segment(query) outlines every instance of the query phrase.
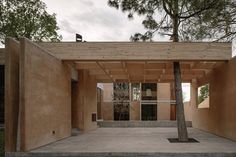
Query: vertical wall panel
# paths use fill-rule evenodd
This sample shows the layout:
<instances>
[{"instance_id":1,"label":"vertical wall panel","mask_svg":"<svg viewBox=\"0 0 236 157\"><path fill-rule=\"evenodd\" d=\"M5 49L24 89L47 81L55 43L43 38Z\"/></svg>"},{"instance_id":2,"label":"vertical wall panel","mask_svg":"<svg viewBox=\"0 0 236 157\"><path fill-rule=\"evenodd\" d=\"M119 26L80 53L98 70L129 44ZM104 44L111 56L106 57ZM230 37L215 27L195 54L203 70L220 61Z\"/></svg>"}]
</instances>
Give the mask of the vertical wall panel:
<instances>
[{"instance_id":1,"label":"vertical wall panel","mask_svg":"<svg viewBox=\"0 0 236 157\"><path fill-rule=\"evenodd\" d=\"M19 108L19 59L20 47L18 42L11 38L7 38L6 40L5 63L5 151L7 152L12 151L16 151L17 139L18 116Z\"/></svg>"},{"instance_id":2,"label":"vertical wall panel","mask_svg":"<svg viewBox=\"0 0 236 157\"><path fill-rule=\"evenodd\" d=\"M24 38L20 40L21 45L20 66L20 102L21 110L20 108L21 118L21 150L26 151L36 148L41 146L61 139L70 136L71 132L71 86L70 73L68 67L64 64L58 59L54 57L44 50L37 45Z\"/></svg>"}]
</instances>

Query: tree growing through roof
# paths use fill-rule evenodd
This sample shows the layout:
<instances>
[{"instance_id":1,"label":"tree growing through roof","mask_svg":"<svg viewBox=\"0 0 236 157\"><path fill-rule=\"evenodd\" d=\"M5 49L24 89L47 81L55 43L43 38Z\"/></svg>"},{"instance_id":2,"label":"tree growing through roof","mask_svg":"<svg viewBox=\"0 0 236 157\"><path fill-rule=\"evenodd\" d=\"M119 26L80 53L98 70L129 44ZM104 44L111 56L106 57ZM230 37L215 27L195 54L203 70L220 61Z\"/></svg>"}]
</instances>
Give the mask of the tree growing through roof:
<instances>
[{"instance_id":1,"label":"tree growing through roof","mask_svg":"<svg viewBox=\"0 0 236 157\"><path fill-rule=\"evenodd\" d=\"M185 41L200 41L204 40L219 41L231 41L236 35L236 2L233 0L108 0L108 4L112 7L118 9L120 8L123 12L128 13L128 18L132 19L135 14L146 17L142 22L143 26L148 30L144 33L137 33L131 36L131 41L152 41L154 36L157 34L170 36L170 40L174 42ZM182 94L181 79L181 75L180 62L178 61L173 62L174 67L175 87L176 102L177 106L176 113L177 111L177 117L178 137L179 141L188 141L188 136L184 113Z\"/></svg>"},{"instance_id":2,"label":"tree growing through roof","mask_svg":"<svg viewBox=\"0 0 236 157\"><path fill-rule=\"evenodd\" d=\"M19 37L26 37L34 41L58 41L62 38L57 32L58 28L55 14L50 15L46 10L46 4L39 0L1 0L0 7L0 40L3 44L6 36L15 37L13 38L19 39Z\"/></svg>"}]
</instances>

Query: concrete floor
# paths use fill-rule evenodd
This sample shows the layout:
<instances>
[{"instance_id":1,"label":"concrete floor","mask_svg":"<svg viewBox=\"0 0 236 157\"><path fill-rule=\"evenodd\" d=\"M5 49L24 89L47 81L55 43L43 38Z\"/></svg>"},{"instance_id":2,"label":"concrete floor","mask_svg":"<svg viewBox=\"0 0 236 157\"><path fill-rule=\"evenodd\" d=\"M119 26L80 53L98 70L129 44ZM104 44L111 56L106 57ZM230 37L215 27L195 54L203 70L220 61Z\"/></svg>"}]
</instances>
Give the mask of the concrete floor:
<instances>
[{"instance_id":1,"label":"concrete floor","mask_svg":"<svg viewBox=\"0 0 236 157\"><path fill-rule=\"evenodd\" d=\"M223 138L192 128L188 128L189 133L189 137L195 138L201 143L169 143L167 138L172 138L177 136L177 132L176 128L98 128L97 130L86 133L81 133L76 136L73 136L62 140L34 150L33 149L32 153L65 153L69 152L71 153L75 153L112 152L141 153L157 153L155 152L162 153L231 153L236 154L236 142Z\"/></svg>"}]
</instances>

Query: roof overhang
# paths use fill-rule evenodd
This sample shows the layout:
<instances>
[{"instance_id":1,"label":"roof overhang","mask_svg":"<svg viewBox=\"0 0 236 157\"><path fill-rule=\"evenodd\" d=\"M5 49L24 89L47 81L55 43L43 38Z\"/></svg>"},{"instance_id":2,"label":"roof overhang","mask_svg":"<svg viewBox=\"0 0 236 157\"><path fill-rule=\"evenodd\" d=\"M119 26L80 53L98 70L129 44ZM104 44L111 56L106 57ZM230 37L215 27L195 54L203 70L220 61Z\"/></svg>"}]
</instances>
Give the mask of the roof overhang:
<instances>
[{"instance_id":1,"label":"roof overhang","mask_svg":"<svg viewBox=\"0 0 236 157\"><path fill-rule=\"evenodd\" d=\"M180 61L182 74L182 82L190 82L194 79L200 78L206 76L213 69L231 59L232 53L231 43L194 42L196 43L188 42L181 42L177 43L169 42L85 42L81 43L71 42L62 42L60 43L39 43L39 45L61 60L73 63L74 67L79 70L88 70L90 74L95 76L98 82L173 82L174 78L173 71L173 61Z\"/></svg>"},{"instance_id":2,"label":"roof overhang","mask_svg":"<svg viewBox=\"0 0 236 157\"><path fill-rule=\"evenodd\" d=\"M225 43L203 42L194 42L196 43L188 42L181 42L177 43L169 42L79 42L61 42L57 43L39 43L39 45L47 50L57 57L63 60L76 60L83 61L81 60L106 61L141 61L174 61L172 60L187 61L191 60L198 61L213 61L230 60L232 56L232 52L231 43Z\"/></svg>"},{"instance_id":3,"label":"roof overhang","mask_svg":"<svg viewBox=\"0 0 236 157\"><path fill-rule=\"evenodd\" d=\"M57 58L58 58L64 62L69 64L76 70L88 70L91 75L95 76L98 82L171 82L174 80L173 69L173 61L179 61L181 65L182 79L183 82L190 82L194 79L200 79L207 75L214 69L222 64L226 64L226 62L232 58L232 43L223 43L201 42L191 43L181 42L177 43L169 42L84 42L80 43L76 42L60 42L56 43L48 42L43 43L36 43L40 47ZM4 49L0 49L1 64L2 62L4 65Z\"/></svg>"}]
</instances>

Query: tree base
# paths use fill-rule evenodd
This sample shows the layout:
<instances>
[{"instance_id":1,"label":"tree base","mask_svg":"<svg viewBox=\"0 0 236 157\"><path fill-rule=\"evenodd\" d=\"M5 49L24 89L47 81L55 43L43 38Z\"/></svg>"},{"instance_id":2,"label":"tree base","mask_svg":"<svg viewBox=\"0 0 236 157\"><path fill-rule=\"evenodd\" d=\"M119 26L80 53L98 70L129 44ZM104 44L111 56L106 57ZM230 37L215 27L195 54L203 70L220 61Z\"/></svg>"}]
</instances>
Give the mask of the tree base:
<instances>
[{"instance_id":1,"label":"tree base","mask_svg":"<svg viewBox=\"0 0 236 157\"><path fill-rule=\"evenodd\" d=\"M179 139L177 138L167 138L170 143L198 143L200 142L195 139L193 138L188 138L188 141L179 141Z\"/></svg>"}]
</instances>

